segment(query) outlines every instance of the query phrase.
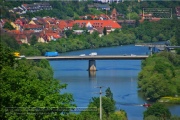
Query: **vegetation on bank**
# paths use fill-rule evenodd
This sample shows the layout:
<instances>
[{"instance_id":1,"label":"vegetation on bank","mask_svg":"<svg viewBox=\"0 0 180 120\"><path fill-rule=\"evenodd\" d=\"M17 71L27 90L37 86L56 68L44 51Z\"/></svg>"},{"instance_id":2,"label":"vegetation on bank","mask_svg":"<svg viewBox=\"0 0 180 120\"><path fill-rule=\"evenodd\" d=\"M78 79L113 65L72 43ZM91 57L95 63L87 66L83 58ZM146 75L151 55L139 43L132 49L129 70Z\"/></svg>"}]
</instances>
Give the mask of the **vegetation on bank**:
<instances>
[{"instance_id":1,"label":"vegetation on bank","mask_svg":"<svg viewBox=\"0 0 180 120\"><path fill-rule=\"evenodd\" d=\"M174 97L162 97L157 101L159 102L166 103L179 104L180 102L180 97L176 96Z\"/></svg>"},{"instance_id":2,"label":"vegetation on bank","mask_svg":"<svg viewBox=\"0 0 180 120\"><path fill-rule=\"evenodd\" d=\"M179 96L180 94L180 55L175 54L167 52L160 52L162 53L155 54L144 61L143 60L142 67L142 71L139 73L138 78L138 86L145 97L149 99L150 100L155 101L161 98L161 97L172 96L172 97ZM179 103L177 98L177 102Z\"/></svg>"}]
</instances>

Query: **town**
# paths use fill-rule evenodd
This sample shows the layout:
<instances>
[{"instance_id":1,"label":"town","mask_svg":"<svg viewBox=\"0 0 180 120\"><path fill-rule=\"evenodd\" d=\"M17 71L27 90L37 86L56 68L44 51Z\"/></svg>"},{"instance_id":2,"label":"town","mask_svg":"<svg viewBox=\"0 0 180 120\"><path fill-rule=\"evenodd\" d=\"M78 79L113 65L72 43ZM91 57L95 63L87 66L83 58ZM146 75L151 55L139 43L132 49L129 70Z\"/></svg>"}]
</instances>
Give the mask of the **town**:
<instances>
[{"instance_id":1,"label":"town","mask_svg":"<svg viewBox=\"0 0 180 120\"><path fill-rule=\"evenodd\" d=\"M65 31L73 29L73 34L82 34L85 32L87 32L91 34L95 31L97 31L100 37L104 35L104 30L105 30L107 34L108 34L116 29L117 29L121 30L122 26L122 24L135 25L137 21L129 17L129 19L117 19L120 17L124 18L124 15L120 13L117 12L115 8L111 9L109 5L110 4L105 4L95 3L91 5L87 6L90 8L94 7L98 10L102 10L106 11L106 14L102 14L98 15L89 14L82 16L80 16L78 20L75 20L71 19L67 20L59 19L55 17L51 17L47 16L41 17L37 16L32 18L21 17L21 15L25 14L28 12L34 13L35 12L43 10L52 10L53 8L48 2L44 3L39 3L27 4L23 4L20 6L8 11L12 14L16 14L20 15L20 17L15 19L15 21L11 21L7 19L1 19L0 21L1 33L7 33L15 38L18 43L21 44L26 43L24 44L29 44L32 37L32 35L36 37L38 42L46 43L51 41L55 41L64 37L65 38L67 37L65 33ZM143 14L139 14L139 22L141 23L146 19L148 18L150 22L154 21L158 21L162 18L153 17L152 14L147 14L141 13ZM180 13L180 7L176 7L175 9L176 9L177 16L179 19ZM14 28L12 29L8 29L8 24L9 24ZM104 3L108 3L104 1L102 1L100 2ZM107 14L107 11L110 11L109 14ZM76 26L76 29L72 28ZM115 1L118 2L120 1Z\"/></svg>"}]
</instances>

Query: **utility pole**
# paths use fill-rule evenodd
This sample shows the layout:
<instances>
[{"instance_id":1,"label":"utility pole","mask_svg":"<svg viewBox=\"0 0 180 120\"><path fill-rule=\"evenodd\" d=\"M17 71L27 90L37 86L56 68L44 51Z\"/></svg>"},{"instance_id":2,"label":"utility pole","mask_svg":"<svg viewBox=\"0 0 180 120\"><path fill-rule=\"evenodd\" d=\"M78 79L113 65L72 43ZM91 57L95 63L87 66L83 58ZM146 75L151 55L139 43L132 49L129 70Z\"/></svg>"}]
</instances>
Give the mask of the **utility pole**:
<instances>
[{"instance_id":1,"label":"utility pole","mask_svg":"<svg viewBox=\"0 0 180 120\"><path fill-rule=\"evenodd\" d=\"M100 88L100 93L99 91L100 97L100 117L99 115L100 119L101 120L102 120L102 93L103 93L101 89L102 89L103 86L100 86L96 88Z\"/></svg>"}]
</instances>

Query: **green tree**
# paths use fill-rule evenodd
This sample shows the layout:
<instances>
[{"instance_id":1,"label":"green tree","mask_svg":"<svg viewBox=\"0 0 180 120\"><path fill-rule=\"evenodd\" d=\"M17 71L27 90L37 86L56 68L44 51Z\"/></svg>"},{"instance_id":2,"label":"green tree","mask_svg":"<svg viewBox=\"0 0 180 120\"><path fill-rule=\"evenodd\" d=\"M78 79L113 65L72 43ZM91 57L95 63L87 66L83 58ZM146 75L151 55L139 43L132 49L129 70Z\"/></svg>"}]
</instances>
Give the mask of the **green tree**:
<instances>
[{"instance_id":1,"label":"green tree","mask_svg":"<svg viewBox=\"0 0 180 120\"><path fill-rule=\"evenodd\" d=\"M111 112L112 114L115 110L115 102L110 99L111 98L106 97L102 97L102 107L107 116L109 116ZM91 103L90 101L90 105L96 106L98 109L100 105L100 101L99 97L93 97Z\"/></svg>"},{"instance_id":2,"label":"green tree","mask_svg":"<svg viewBox=\"0 0 180 120\"><path fill-rule=\"evenodd\" d=\"M151 100L155 101L162 97L167 96L174 96L177 94L179 94L178 90L178 86L179 80L176 79L180 77L178 73L179 65L179 55L177 55L167 52L162 52L152 56L145 60L142 64L142 71L139 73L138 78L138 86L145 97L150 99ZM160 61L162 62L159 62Z\"/></svg>"},{"instance_id":3,"label":"green tree","mask_svg":"<svg viewBox=\"0 0 180 120\"><path fill-rule=\"evenodd\" d=\"M162 119L165 120L170 119L171 115L170 111L162 104L160 103L156 103L154 104L147 109L143 114L144 114L144 119L146 119L146 117L150 116L154 116L160 118L158 119Z\"/></svg>"},{"instance_id":4,"label":"green tree","mask_svg":"<svg viewBox=\"0 0 180 120\"><path fill-rule=\"evenodd\" d=\"M6 22L3 27L5 29L12 30L16 29L8 22Z\"/></svg>"},{"instance_id":5,"label":"green tree","mask_svg":"<svg viewBox=\"0 0 180 120\"><path fill-rule=\"evenodd\" d=\"M104 35L107 35L107 32L106 27L104 27L103 32Z\"/></svg>"},{"instance_id":6,"label":"green tree","mask_svg":"<svg viewBox=\"0 0 180 120\"><path fill-rule=\"evenodd\" d=\"M35 45L37 43L37 39L35 35L33 35L30 40L30 44L33 45Z\"/></svg>"},{"instance_id":7,"label":"green tree","mask_svg":"<svg viewBox=\"0 0 180 120\"><path fill-rule=\"evenodd\" d=\"M108 87L105 92L106 92L106 95L105 96L109 98L113 101L113 94L110 89L110 87Z\"/></svg>"},{"instance_id":8,"label":"green tree","mask_svg":"<svg viewBox=\"0 0 180 120\"><path fill-rule=\"evenodd\" d=\"M1 97L0 103L1 107L0 109L1 113L0 115L0 119L63 119L65 115L69 113L71 107L76 106L70 102L74 100L73 99L72 95L68 93L61 93L61 90L66 88L67 84L60 84L60 81L58 80L53 79L52 69L50 67L49 63L45 60L41 61L38 63L24 59L22 60L15 60L14 56L10 53L8 49L4 48L3 52L1 52L1 56L5 59L0 59L2 64L1 63L0 78L1 83L0 86L0 99ZM53 114L42 114L42 112L48 112L44 110L44 106L49 112L54 112ZM37 114L28 114L27 111L28 108L35 112ZM24 114L20 114L16 111L12 109L9 109L9 107L14 108L16 108L21 112ZM43 77L39 77L39 73L40 71L44 71ZM57 107L55 112L52 110L52 107ZM39 110L36 109L36 112L34 108L39 108ZM58 109L58 108L62 108L63 109Z\"/></svg>"},{"instance_id":9,"label":"green tree","mask_svg":"<svg viewBox=\"0 0 180 120\"><path fill-rule=\"evenodd\" d=\"M14 37L11 36L6 34L1 34L0 37L1 37L0 41L2 46L5 46L11 48L13 50L17 50L21 47L20 46L14 38Z\"/></svg>"}]
</instances>

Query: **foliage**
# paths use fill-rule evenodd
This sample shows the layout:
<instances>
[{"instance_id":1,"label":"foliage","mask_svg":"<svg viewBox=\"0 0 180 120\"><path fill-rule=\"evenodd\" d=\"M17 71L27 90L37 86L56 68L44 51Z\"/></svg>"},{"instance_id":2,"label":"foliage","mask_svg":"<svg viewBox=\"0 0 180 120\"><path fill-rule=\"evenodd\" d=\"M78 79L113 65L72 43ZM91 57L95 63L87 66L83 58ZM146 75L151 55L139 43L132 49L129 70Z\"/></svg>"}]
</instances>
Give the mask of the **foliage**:
<instances>
[{"instance_id":1,"label":"foliage","mask_svg":"<svg viewBox=\"0 0 180 120\"><path fill-rule=\"evenodd\" d=\"M161 53L156 54L146 59L142 64L142 71L139 73L138 78L138 86L145 97L150 99L154 101L162 97L167 96L173 96L180 95L179 85L180 81L179 69L180 65L180 56L175 54L165 52L161 52Z\"/></svg>"},{"instance_id":2,"label":"foliage","mask_svg":"<svg viewBox=\"0 0 180 120\"><path fill-rule=\"evenodd\" d=\"M13 50L17 50L21 47L20 46L14 38L14 37L11 36L7 34L1 34L0 37L1 37L0 41L2 46L11 48Z\"/></svg>"},{"instance_id":3,"label":"foliage","mask_svg":"<svg viewBox=\"0 0 180 120\"><path fill-rule=\"evenodd\" d=\"M105 92L106 92L106 96L105 94L106 97L112 99L110 100L114 101L113 98L113 94L110 89L110 87L108 87Z\"/></svg>"},{"instance_id":4,"label":"foliage","mask_svg":"<svg viewBox=\"0 0 180 120\"><path fill-rule=\"evenodd\" d=\"M16 29L8 22L6 22L3 27L5 29L12 30Z\"/></svg>"},{"instance_id":5,"label":"foliage","mask_svg":"<svg viewBox=\"0 0 180 120\"><path fill-rule=\"evenodd\" d=\"M105 26L103 29L103 34L106 35L107 35L107 31Z\"/></svg>"},{"instance_id":6,"label":"foliage","mask_svg":"<svg viewBox=\"0 0 180 120\"><path fill-rule=\"evenodd\" d=\"M111 113L115 111L115 102L111 100L111 99L106 97L102 97L102 107L107 116ZM100 105L99 100L100 100L99 97L94 97L93 96L92 101L93 102L89 103L97 107L98 109Z\"/></svg>"},{"instance_id":7,"label":"foliage","mask_svg":"<svg viewBox=\"0 0 180 120\"><path fill-rule=\"evenodd\" d=\"M2 48L5 50L1 52L1 57L5 59L1 59L1 63L0 80L1 82L0 86L1 90L0 89L0 94L1 102L0 100L1 108L0 107L1 111L0 119L60 119L64 118L64 115L69 113L70 109L67 108L69 108L74 106L74 104L70 103L74 100L71 94L65 93L61 93L61 89L62 89L66 88L66 84L60 84L60 81L53 79L53 73L47 60L43 60L39 62L27 61L26 59L22 60L16 60L9 50L5 48ZM52 111L52 107L56 107L56 111ZM29 112L32 112L37 114L29 114ZM67 109L63 112L63 108ZM10 107L14 109L12 109L8 108ZM39 109L34 109L34 108L38 108ZM27 110L31 110L32 111L27 111ZM60 108L62 109L57 109ZM17 110L19 111L14 111ZM45 113L47 114L42 114Z\"/></svg>"},{"instance_id":8,"label":"foliage","mask_svg":"<svg viewBox=\"0 0 180 120\"><path fill-rule=\"evenodd\" d=\"M5 67L3 66L8 66L13 67L16 62L15 60L15 56L13 55L13 51L8 47L7 46L3 46L3 45L0 41L0 71Z\"/></svg>"},{"instance_id":9,"label":"foliage","mask_svg":"<svg viewBox=\"0 0 180 120\"><path fill-rule=\"evenodd\" d=\"M163 97L157 101L162 102L164 102L176 104L180 103L180 97Z\"/></svg>"},{"instance_id":10,"label":"foliage","mask_svg":"<svg viewBox=\"0 0 180 120\"><path fill-rule=\"evenodd\" d=\"M155 119L159 118L158 119L166 120L170 118L171 117L171 113L170 112L163 104L159 103L156 103L151 106L149 107L148 108L143 114L144 114L144 119L147 120L148 120L149 117L150 119L150 116L154 116L156 117L151 117L151 118ZM147 116L148 118L146 118Z\"/></svg>"},{"instance_id":11,"label":"foliage","mask_svg":"<svg viewBox=\"0 0 180 120\"><path fill-rule=\"evenodd\" d=\"M115 111L115 102L112 97L114 95L111 92L110 88L109 87L106 91L106 96L108 97L102 97L102 119L111 120L125 120L127 119L127 115L125 111L123 110L121 110ZM90 120L94 119L95 120L99 120L100 112L100 101L99 97L93 97L88 106L88 108L86 111L82 111L79 115L80 115L79 120ZM93 109L94 111L88 111L88 109L92 109L93 108L96 108L97 111L95 111L95 109Z\"/></svg>"},{"instance_id":12,"label":"foliage","mask_svg":"<svg viewBox=\"0 0 180 120\"><path fill-rule=\"evenodd\" d=\"M35 45L37 43L37 39L35 35L33 35L30 40L30 44L33 45Z\"/></svg>"}]
</instances>

